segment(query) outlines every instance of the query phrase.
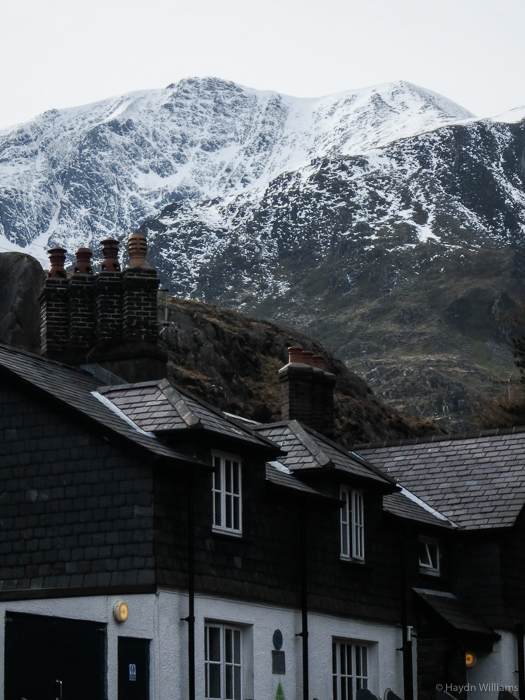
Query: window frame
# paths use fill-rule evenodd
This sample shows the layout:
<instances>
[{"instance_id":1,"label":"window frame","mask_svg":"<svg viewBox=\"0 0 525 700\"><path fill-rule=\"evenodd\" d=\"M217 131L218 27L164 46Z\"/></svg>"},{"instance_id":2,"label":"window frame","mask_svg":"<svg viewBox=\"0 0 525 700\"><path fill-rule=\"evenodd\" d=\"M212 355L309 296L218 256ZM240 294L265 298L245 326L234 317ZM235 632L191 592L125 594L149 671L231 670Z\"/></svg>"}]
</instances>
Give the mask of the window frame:
<instances>
[{"instance_id":1,"label":"window frame","mask_svg":"<svg viewBox=\"0 0 525 700\"><path fill-rule=\"evenodd\" d=\"M242 503L242 461L238 456L214 451L212 455L213 470L212 475L212 531L238 536L242 536L242 518L243 514Z\"/></svg>"},{"instance_id":2,"label":"window frame","mask_svg":"<svg viewBox=\"0 0 525 700\"><path fill-rule=\"evenodd\" d=\"M433 576L441 576L441 552L438 539L436 538L420 535L418 542L418 556L419 570L421 574ZM421 550L423 544L428 560L428 563L422 561ZM435 563L434 560L430 547L435 548Z\"/></svg>"},{"instance_id":3,"label":"window frame","mask_svg":"<svg viewBox=\"0 0 525 700\"><path fill-rule=\"evenodd\" d=\"M364 513L364 499L363 492L359 490L351 488L345 485L340 485L340 498L343 502L340 515L340 558L346 561L364 562L365 558L365 536Z\"/></svg>"},{"instance_id":4,"label":"window frame","mask_svg":"<svg viewBox=\"0 0 525 700\"><path fill-rule=\"evenodd\" d=\"M368 689L370 681L370 653L369 644L363 642L333 638L332 643L332 700L355 700L357 691L361 689Z\"/></svg>"},{"instance_id":5,"label":"window frame","mask_svg":"<svg viewBox=\"0 0 525 700\"><path fill-rule=\"evenodd\" d=\"M233 624L210 622L205 622L204 631L204 679L205 685L204 696L206 700L241 700L243 691L244 652L243 647L243 629ZM210 654L210 630L218 630L218 659L209 658L214 654ZM219 695L212 695L212 685L217 685L217 679L212 679L212 668L219 669L218 679L219 689ZM238 654L236 648L236 640L238 640Z\"/></svg>"}]
</instances>

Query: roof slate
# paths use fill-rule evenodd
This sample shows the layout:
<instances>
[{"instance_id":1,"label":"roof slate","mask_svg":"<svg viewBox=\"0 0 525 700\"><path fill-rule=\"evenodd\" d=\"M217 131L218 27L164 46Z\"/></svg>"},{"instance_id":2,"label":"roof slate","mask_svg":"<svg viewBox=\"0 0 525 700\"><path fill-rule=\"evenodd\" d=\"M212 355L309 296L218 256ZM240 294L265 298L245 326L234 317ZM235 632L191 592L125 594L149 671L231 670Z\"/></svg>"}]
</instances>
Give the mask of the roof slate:
<instances>
[{"instance_id":1,"label":"roof slate","mask_svg":"<svg viewBox=\"0 0 525 700\"><path fill-rule=\"evenodd\" d=\"M134 427L96 398L97 381L93 376L82 370L49 360L40 356L0 345L0 370L15 375L20 379L36 387L51 397L54 397L86 417L97 422L104 428L115 433L156 456L182 463L199 463L195 460L187 457L166 446L155 438Z\"/></svg>"},{"instance_id":2,"label":"roof slate","mask_svg":"<svg viewBox=\"0 0 525 700\"><path fill-rule=\"evenodd\" d=\"M496 434L491 433L444 440L362 448L359 452L411 492L464 529L483 529L513 526L525 503L525 432L508 432Z\"/></svg>"},{"instance_id":3,"label":"roof slate","mask_svg":"<svg viewBox=\"0 0 525 700\"><path fill-rule=\"evenodd\" d=\"M201 428L211 432L260 446L271 447L270 443L264 437L254 434L251 428L243 425L228 417L222 412L200 400L191 394L173 385L166 379L148 382L99 388L100 392L142 429L149 432L167 432Z\"/></svg>"},{"instance_id":4,"label":"roof slate","mask_svg":"<svg viewBox=\"0 0 525 700\"><path fill-rule=\"evenodd\" d=\"M383 504L384 510L394 515L405 519L417 521L417 522L449 529L454 528L450 521L441 519L430 512L420 505L410 499L402 493L393 493L383 496Z\"/></svg>"},{"instance_id":5,"label":"roof slate","mask_svg":"<svg viewBox=\"0 0 525 700\"><path fill-rule=\"evenodd\" d=\"M358 455L349 451L324 437L295 420L291 420L272 424L256 426L253 430L280 445L285 455L279 459L286 467L295 472L316 469L333 469L354 476L385 485L393 485L392 479L382 474Z\"/></svg>"},{"instance_id":6,"label":"roof slate","mask_svg":"<svg viewBox=\"0 0 525 700\"><path fill-rule=\"evenodd\" d=\"M459 601L452 593L415 588L414 591L424 600L449 624L455 629L460 631L487 635L493 637L495 633L485 624L462 606Z\"/></svg>"},{"instance_id":7,"label":"roof slate","mask_svg":"<svg viewBox=\"0 0 525 700\"><path fill-rule=\"evenodd\" d=\"M299 491L305 494L332 501L334 505L341 505L339 500L330 495L319 490L315 489L301 481L293 473L288 474L281 469L277 468L274 463L266 463L266 479L273 484Z\"/></svg>"}]
</instances>

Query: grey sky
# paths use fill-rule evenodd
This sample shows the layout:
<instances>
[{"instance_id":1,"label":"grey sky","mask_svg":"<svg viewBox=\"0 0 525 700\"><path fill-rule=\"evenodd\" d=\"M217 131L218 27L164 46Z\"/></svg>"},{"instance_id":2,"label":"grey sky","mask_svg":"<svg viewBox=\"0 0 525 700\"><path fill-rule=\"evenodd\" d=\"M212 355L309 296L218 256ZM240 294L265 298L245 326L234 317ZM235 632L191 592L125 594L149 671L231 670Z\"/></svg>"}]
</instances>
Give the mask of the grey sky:
<instances>
[{"instance_id":1,"label":"grey sky","mask_svg":"<svg viewBox=\"0 0 525 700\"><path fill-rule=\"evenodd\" d=\"M212 75L255 88L311 97L403 79L442 94L481 116L491 116L525 104L525 82L520 74L525 64L525 43L522 36L525 23L524 0L302 0L89 0L5 0L0 11L0 57L1 73L0 128L29 119L46 110L84 104L134 90L161 88L184 77Z\"/></svg>"}]
</instances>

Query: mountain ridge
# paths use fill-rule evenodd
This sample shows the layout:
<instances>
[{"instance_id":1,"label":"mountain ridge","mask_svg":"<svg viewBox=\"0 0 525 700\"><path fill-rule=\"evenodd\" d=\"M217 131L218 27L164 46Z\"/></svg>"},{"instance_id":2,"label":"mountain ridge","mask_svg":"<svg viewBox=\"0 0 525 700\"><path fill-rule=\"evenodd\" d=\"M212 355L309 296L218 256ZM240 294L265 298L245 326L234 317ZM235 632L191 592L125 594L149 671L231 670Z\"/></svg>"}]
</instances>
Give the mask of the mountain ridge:
<instances>
[{"instance_id":1,"label":"mountain ridge","mask_svg":"<svg viewBox=\"0 0 525 700\"><path fill-rule=\"evenodd\" d=\"M90 106L49 112L21 127L0 133L0 245L36 252L42 262L45 245L67 247L70 261L75 247L91 246L96 252L101 238L122 238L138 226L146 233L158 273L173 295L198 299L295 326L320 339L358 373L368 376L378 396L393 397L398 407L442 420L459 430L475 428L472 407L486 391L493 394L513 370L511 337L516 328L500 319L493 309L513 310L524 294L525 170L525 110L519 108L498 118L480 119L442 97L402 81L322 98L289 98L270 91L261 92L216 79L188 79L158 91L143 91L136 99L126 95ZM411 366L411 382L403 373ZM482 314L475 310L482 299Z\"/></svg>"},{"instance_id":2,"label":"mountain ridge","mask_svg":"<svg viewBox=\"0 0 525 700\"><path fill-rule=\"evenodd\" d=\"M65 244L77 230L92 240L132 228L175 199L207 199L241 193L249 187L264 187L276 176L330 153L354 154L450 121L474 116L448 99L402 81L320 98L291 98L271 91L261 92L216 79L185 79L162 90L140 91L79 107L48 111L27 123L0 131L0 238L24 248L37 237L39 245ZM92 209L90 199L82 196L82 190L96 191L99 179L105 184L105 206ZM32 169L25 165L33 154L37 161ZM32 251L44 263L41 251Z\"/></svg>"}]
</instances>

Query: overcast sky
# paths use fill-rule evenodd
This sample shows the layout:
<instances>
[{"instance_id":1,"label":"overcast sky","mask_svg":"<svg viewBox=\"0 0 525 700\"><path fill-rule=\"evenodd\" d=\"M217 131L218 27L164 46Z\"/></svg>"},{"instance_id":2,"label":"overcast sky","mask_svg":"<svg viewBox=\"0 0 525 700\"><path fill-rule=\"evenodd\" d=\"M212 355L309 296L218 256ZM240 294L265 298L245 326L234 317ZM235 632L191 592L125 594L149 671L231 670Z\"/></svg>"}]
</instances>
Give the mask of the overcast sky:
<instances>
[{"instance_id":1,"label":"overcast sky","mask_svg":"<svg viewBox=\"0 0 525 700\"><path fill-rule=\"evenodd\" d=\"M263 0L23 0L4 0L0 14L0 128L28 120L48 109L85 104L130 91L162 87L189 76L217 76L249 87L303 97L319 96L404 79L444 95L480 116L491 116L525 104L525 39L525 0Z\"/></svg>"}]
</instances>

